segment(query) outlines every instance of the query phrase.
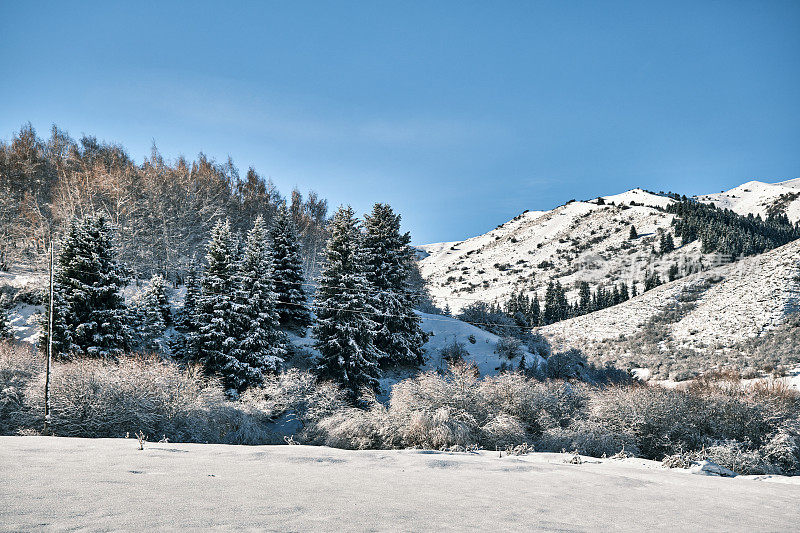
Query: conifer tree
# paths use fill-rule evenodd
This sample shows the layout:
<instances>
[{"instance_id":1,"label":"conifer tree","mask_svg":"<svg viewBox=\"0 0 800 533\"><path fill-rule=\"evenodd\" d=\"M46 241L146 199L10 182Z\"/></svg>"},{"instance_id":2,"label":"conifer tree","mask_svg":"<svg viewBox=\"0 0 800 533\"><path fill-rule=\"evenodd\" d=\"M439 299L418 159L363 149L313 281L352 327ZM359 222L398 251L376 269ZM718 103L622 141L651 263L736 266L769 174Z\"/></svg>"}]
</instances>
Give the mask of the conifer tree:
<instances>
[{"instance_id":1,"label":"conifer tree","mask_svg":"<svg viewBox=\"0 0 800 533\"><path fill-rule=\"evenodd\" d=\"M161 275L157 274L151 277L149 289L153 294L157 301L158 308L165 326L171 326L173 323L171 307L167 294L166 282Z\"/></svg>"},{"instance_id":2,"label":"conifer tree","mask_svg":"<svg viewBox=\"0 0 800 533\"><path fill-rule=\"evenodd\" d=\"M533 301L530 306L529 319L531 325L535 327L542 325L542 315L541 308L538 296L538 293L534 293L534 297Z\"/></svg>"},{"instance_id":3,"label":"conifer tree","mask_svg":"<svg viewBox=\"0 0 800 533\"><path fill-rule=\"evenodd\" d=\"M236 327L240 325L234 316L233 303L235 287L236 263L238 244L232 232L229 221L218 221L212 230L211 239L207 246L206 269L201 281L201 294L198 304L198 318L197 351L190 354L194 361L202 364L206 373L221 376L225 385L230 389L237 389L237 384L233 378L236 362L232 354L237 347Z\"/></svg>"},{"instance_id":4,"label":"conifer tree","mask_svg":"<svg viewBox=\"0 0 800 533\"><path fill-rule=\"evenodd\" d=\"M413 312L417 301L407 282L411 269L410 265L413 260L413 251L410 246L410 233L400 233L400 215L396 215L388 204L374 204L372 213L364 217L364 232L362 245L366 280L374 294L373 303L379 314L374 319L378 325L375 342L376 348L382 355L381 363L391 366L404 365L420 365L424 363L423 346L428 336L421 330L421 318Z\"/></svg>"},{"instance_id":5,"label":"conifer tree","mask_svg":"<svg viewBox=\"0 0 800 533\"><path fill-rule=\"evenodd\" d=\"M196 258L194 256L189 265L185 281L186 290L183 305L177 316L176 329L181 335L176 338L172 350L175 355L188 360L197 360L198 350L199 317L198 317L201 294L200 276L198 270Z\"/></svg>"},{"instance_id":6,"label":"conifer tree","mask_svg":"<svg viewBox=\"0 0 800 533\"><path fill-rule=\"evenodd\" d=\"M10 306L7 298L5 294L0 294L0 339L11 339L13 336L9 322L8 311Z\"/></svg>"},{"instance_id":7,"label":"conifer tree","mask_svg":"<svg viewBox=\"0 0 800 533\"><path fill-rule=\"evenodd\" d=\"M663 255L674 251L675 247L673 238L671 232L666 231L661 234L660 245L660 253Z\"/></svg>"},{"instance_id":8,"label":"conifer tree","mask_svg":"<svg viewBox=\"0 0 800 533\"><path fill-rule=\"evenodd\" d=\"M304 330L311 325L311 316L304 289L305 278L303 273L302 260L300 253L300 243L294 223L284 203L279 207L269 233L272 267L272 277L276 302L275 306L278 313L281 326L289 329Z\"/></svg>"},{"instance_id":9,"label":"conifer tree","mask_svg":"<svg viewBox=\"0 0 800 533\"><path fill-rule=\"evenodd\" d=\"M65 358L73 354L103 357L115 356L129 347L129 339L125 306L120 292L123 282L114 253L111 228L104 216L98 215L72 221L57 261L54 282L53 343L54 352ZM43 336L47 334L48 316L44 317Z\"/></svg>"},{"instance_id":10,"label":"conifer tree","mask_svg":"<svg viewBox=\"0 0 800 533\"><path fill-rule=\"evenodd\" d=\"M632 224L630 228L629 239L629 240L633 240L639 237L636 229L634 225Z\"/></svg>"},{"instance_id":11,"label":"conifer tree","mask_svg":"<svg viewBox=\"0 0 800 533\"><path fill-rule=\"evenodd\" d=\"M585 314L590 312L591 304L591 293L589 285L587 281L581 281L579 287L579 298L578 309L580 314Z\"/></svg>"},{"instance_id":12,"label":"conifer tree","mask_svg":"<svg viewBox=\"0 0 800 533\"><path fill-rule=\"evenodd\" d=\"M275 305L275 294L273 290L270 253L267 240L267 228L259 215L247 236L243 256L238 266L233 308L233 320L238 320L239 324L234 324L238 337L237 342L232 354L237 363L232 369L235 374L232 378L238 391L261 382L265 373L277 371L286 353L286 343L285 336L279 329L279 318Z\"/></svg>"},{"instance_id":13,"label":"conifer tree","mask_svg":"<svg viewBox=\"0 0 800 533\"><path fill-rule=\"evenodd\" d=\"M162 337L166 328L162 304L162 296L165 301L163 278L156 274L151 280L148 286L133 299L130 311L130 325L132 337L131 344L134 349L145 352L165 352L166 345Z\"/></svg>"},{"instance_id":14,"label":"conifer tree","mask_svg":"<svg viewBox=\"0 0 800 533\"><path fill-rule=\"evenodd\" d=\"M362 387L377 388L378 366L379 355L374 345L375 333L378 325L374 318L377 311L372 304L369 285L363 272L364 258L361 249L361 234L352 208L343 206L338 209L330 225L331 234L326 249L326 262L321 277L321 283L316 295L316 308L317 322L314 327L315 345L322 356L317 370L323 377L333 379L349 390L353 399Z\"/></svg>"}]
</instances>

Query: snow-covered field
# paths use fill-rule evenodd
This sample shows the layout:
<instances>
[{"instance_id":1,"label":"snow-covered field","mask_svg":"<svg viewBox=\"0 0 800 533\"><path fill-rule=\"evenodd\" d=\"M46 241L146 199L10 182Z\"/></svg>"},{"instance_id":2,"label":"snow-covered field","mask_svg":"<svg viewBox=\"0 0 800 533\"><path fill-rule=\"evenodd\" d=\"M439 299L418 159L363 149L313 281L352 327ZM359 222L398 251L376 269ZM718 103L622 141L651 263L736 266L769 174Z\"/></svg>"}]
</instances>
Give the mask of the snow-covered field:
<instances>
[{"instance_id":1,"label":"snow-covered field","mask_svg":"<svg viewBox=\"0 0 800 533\"><path fill-rule=\"evenodd\" d=\"M391 451L352 451L306 446L235 446L196 444L147 444L141 452L135 439L76 439L45 437L0 437L0 529L7 531L36 530L161 530L402 531L534 531L662 530L679 531L786 531L796 529L800 516L800 478L724 478L693 475L684 470L666 470L652 461L583 458L583 464L568 464L569 455L540 453L500 457L498 452L452 453L415 450Z\"/></svg>"}]
</instances>

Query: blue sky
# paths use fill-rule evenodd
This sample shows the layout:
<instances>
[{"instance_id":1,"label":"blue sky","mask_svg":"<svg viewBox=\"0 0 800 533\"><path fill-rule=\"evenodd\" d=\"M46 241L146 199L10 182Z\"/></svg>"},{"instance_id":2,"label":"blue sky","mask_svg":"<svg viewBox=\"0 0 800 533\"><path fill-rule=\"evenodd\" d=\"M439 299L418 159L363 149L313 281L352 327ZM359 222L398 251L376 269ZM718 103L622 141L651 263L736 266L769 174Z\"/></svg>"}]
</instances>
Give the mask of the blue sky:
<instances>
[{"instance_id":1,"label":"blue sky","mask_svg":"<svg viewBox=\"0 0 800 533\"><path fill-rule=\"evenodd\" d=\"M693 194L719 191L752 179L776 181L800 176L800 2L465 2L151 2L52 3L0 1L0 137L7 140L28 120L45 136L54 122L77 138L82 132L124 145L139 162L155 142L165 157L194 156L201 151L221 161L230 155L242 172L251 165L288 193L293 186L316 190L333 204L350 203L361 213L378 201L391 203L401 214L416 243L461 239L484 232L527 209L549 209L572 198L583 199L637 187Z\"/></svg>"}]
</instances>

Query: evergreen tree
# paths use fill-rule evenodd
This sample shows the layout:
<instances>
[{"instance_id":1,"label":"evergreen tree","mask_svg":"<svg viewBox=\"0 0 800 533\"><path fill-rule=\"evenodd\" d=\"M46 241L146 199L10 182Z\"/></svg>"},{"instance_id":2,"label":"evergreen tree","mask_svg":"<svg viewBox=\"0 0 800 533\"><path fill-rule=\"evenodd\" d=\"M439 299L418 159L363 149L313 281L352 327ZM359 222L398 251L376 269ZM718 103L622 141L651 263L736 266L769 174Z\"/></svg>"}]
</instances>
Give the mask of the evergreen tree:
<instances>
[{"instance_id":1,"label":"evergreen tree","mask_svg":"<svg viewBox=\"0 0 800 533\"><path fill-rule=\"evenodd\" d=\"M235 377L237 363L233 354L237 346L237 327L241 325L234 315L234 301L236 266L236 257L238 246L229 222L217 221L212 231L206 257L207 266L201 282L201 294L198 304L198 317L197 350L189 354L194 361L202 364L206 373L221 376L227 389L238 389L238 383Z\"/></svg>"},{"instance_id":2,"label":"evergreen tree","mask_svg":"<svg viewBox=\"0 0 800 533\"><path fill-rule=\"evenodd\" d=\"M105 217L100 215L87 217L72 222L58 258L54 278L53 344L55 353L67 357L73 354L106 357L118 355L130 346L124 302L120 292L123 282L114 253L111 229ZM46 339L48 319L45 315L43 334Z\"/></svg>"},{"instance_id":3,"label":"evergreen tree","mask_svg":"<svg viewBox=\"0 0 800 533\"><path fill-rule=\"evenodd\" d=\"M420 365L424 364L423 347L428 338L421 328L421 318L413 311L417 300L407 284L414 252L410 245L410 233L400 233L400 215L396 215L388 204L374 204L372 213L364 217L363 249L367 282L374 293L374 305L380 315L374 318L378 325L375 343L379 352L383 354L382 363L394 366L401 365Z\"/></svg>"},{"instance_id":4,"label":"evergreen tree","mask_svg":"<svg viewBox=\"0 0 800 533\"><path fill-rule=\"evenodd\" d=\"M634 225L632 224L630 228L629 239L629 240L633 240L638 238L638 233Z\"/></svg>"},{"instance_id":5,"label":"evergreen tree","mask_svg":"<svg viewBox=\"0 0 800 533\"><path fill-rule=\"evenodd\" d=\"M198 271L196 258L194 256L189 265L185 281L186 292L183 305L177 316L176 329L181 335L176 338L172 347L173 354L188 360L197 360L198 350L198 344L199 322L198 317L201 294L200 276Z\"/></svg>"},{"instance_id":6,"label":"evergreen tree","mask_svg":"<svg viewBox=\"0 0 800 533\"><path fill-rule=\"evenodd\" d=\"M275 297L271 276L271 261L269 248L267 242L267 230L262 218L258 216L251 231L248 233L242 259L238 265L235 294L232 308L233 320L240 322L234 325L238 340L232 354L237 363L230 366L233 374L231 379L238 391L261 382L265 373L277 371L286 353L286 336L279 330L280 324L275 304Z\"/></svg>"},{"instance_id":7,"label":"evergreen tree","mask_svg":"<svg viewBox=\"0 0 800 533\"><path fill-rule=\"evenodd\" d=\"M8 317L9 304L7 296L4 294L0 294L0 339L12 339L13 337Z\"/></svg>"},{"instance_id":8,"label":"evergreen tree","mask_svg":"<svg viewBox=\"0 0 800 533\"><path fill-rule=\"evenodd\" d=\"M636 283L635 281L632 281L631 286L631 298L633 298L637 296L638 295Z\"/></svg>"},{"instance_id":9,"label":"evergreen tree","mask_svg":"<svg viewBox=\"0 0 800 533\"><path fill-rule=\"evenodd\" d=\"M644 286L644 291L648 291L662 284L661 280L657 272L653 271L654 272L647 273L645 277Z\"/></svg>"},{"instance_id":10,"label":"evergreen tree","mask_svg":"<svg viewBox=\"0 0 800 533\"><path fill-rule=\"evenodd\" d=\"M149 289L153 294L157 301L158 308L165 326L171 326L173 323L171 307L167 294L166 282L162 276L157 274L151 277Z\"/></svg>"},{"instance_id":11,"label":"evergreen tree","mask_svg":"<svg viewBox=\"0 0 800 533\"><path fill-rule=\"evenodd\" d=\"M314 327L315 345L322 356L317 370L323 377L333 379L349 390L353 399L361 387L377 388L379 354L374 346L375 334L378 324L374 319L377 310L373 305L368 283L363 270L365 259L361 250L361 235L352 207L340 207L334 216L330 226L331 235L326 250L326 262L321 277L321 283L316 295L316 308L317 322Z\"/></svg>"},{"instance_id":12,"label":"evergreen tree","mask_svg":"<svg viewBox=\"0 0 800 533\"><path fill-rule=\"evenodd\" d=\"M134 349L145 352L165 352L166 345L162 337L166 328L164 318L162 296L165 301L163 278L156 274L151 280L148 286L133 299L129 319L132 337L131 344Z\"/></svg>"},{"instance_id":13,"label":"evergreen tree","mask_svg":"<svg viewBox=\"0 0 800 533\"><path fill-rule=\"evenodd\" d=\"M591 311L591 293L589 285L587 281L581 281L579 287L579 295L578 310L579 314L585 314Z\"/></svg>"},{"instance_id":14,"label":"evergreen tree","mask_svg":"<svg viewBox=\"0 0 800 533\"><path fill-rule=\"evenodd\" d=\"M661 234L660 245L660 253L663 255L671 252L675 250L674 241L671 232L666 231Z\"/></svg>"},{"instance_id":15,"label":"evergreen tree","mask_svg":"<svg viewBox=\"0 0 800 533\"><path fill-rule=\"evenodd\" d=\"M672 264L668 270L668 277L669 281L673 281L679 278L679 268L677 264Z\"/></svg>"},{"instance_id":16,"label":"evergreen tree","mask_svg":"<svg viewBox=\"0 0 800 533\"><path fill-rule=\"evenodd\" d=\"M627 283L621 281L619 290L620 296L621 301L626 301L630 299L630 296L628 288Z\"/></svg>"},{"instance_id":17,"label":"evergreen tree","mask_svg":"<svg viewBox=\"0 0 800 533\"><path fill-rule=\"evenodd\" d=\"M542 315L541 308L538 296L538 293L534 293L534 297L533 301L530 306L529 319L530 324L535 327L542 325Z\"/></svg>"},{"instance_id":18,"label":"evergreen tree","mask_svg":"<svg viewBox=\"0 0 800 533\"><path fill-rule=\"evenodd\" d=\"M285 205L283 203L278 210L269 233L271 245L272 275L276 303L275 304L281 326L289 329L304 330L311 325L311 316L303 286L305 282L300 251L300 243L294 223Z\"/></svg>"}]
</instances>

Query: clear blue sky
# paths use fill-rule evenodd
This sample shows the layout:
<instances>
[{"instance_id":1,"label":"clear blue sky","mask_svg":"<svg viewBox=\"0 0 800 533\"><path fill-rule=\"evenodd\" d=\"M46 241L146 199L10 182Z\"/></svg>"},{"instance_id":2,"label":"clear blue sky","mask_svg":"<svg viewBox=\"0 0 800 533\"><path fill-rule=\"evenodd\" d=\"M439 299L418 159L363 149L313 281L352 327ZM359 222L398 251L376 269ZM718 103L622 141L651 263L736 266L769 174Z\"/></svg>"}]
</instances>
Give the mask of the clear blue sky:
<instances>
[{"instance_id":1,"label":"clear blue sky","mask_svg":"<svg viewBox=\"0 0 800 533\"><path fill-rule=\"evenodd\" d=\"M401 213L415 243L460 239L484 232L527 209L549 209L572 198L584 199L640 186L692 194L718 191L751 179L776 181L800 176L800 1L705 2L253 2L97 2L0 2L0 137L7 140L28 120L45 136L54 122L77 138L82 132L124 145L138 162L148 154L153 140L167 158L202 152L223 161L229 154L243 172L251 164L287 193L293 186L316 190L334 205L349 203L362 213L375 201L389 202Z\"/></svg>"}]
</instances>

